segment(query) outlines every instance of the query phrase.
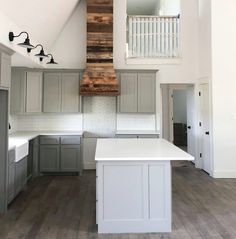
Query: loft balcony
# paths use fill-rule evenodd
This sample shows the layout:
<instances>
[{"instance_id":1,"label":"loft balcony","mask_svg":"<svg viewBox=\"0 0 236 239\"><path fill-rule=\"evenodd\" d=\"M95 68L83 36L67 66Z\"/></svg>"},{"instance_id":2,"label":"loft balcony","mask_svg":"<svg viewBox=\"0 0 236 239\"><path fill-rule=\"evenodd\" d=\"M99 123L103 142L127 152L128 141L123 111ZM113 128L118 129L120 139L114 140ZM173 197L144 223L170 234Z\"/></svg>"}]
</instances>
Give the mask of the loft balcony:
<instances>
[{"instance_id":1,"label":"loft balcony","mask_svg":"<svg viewBox=\"0 0 236 239\"><path fill-rule=\"evenodd\" d=\"M180 59L180 16L161 16L129 15L127 21L127 59L127 63L134 64L169 64L178 63Z\"/></svg>"}]
</instances>

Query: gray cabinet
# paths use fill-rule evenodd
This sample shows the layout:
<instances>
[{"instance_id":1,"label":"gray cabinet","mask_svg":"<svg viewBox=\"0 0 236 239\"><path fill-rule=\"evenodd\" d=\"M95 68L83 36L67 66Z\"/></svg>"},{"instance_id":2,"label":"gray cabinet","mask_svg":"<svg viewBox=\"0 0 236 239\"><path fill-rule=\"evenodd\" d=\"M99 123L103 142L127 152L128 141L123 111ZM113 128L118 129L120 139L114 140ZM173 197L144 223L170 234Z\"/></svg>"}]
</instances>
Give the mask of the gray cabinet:
<instances>
[{"instance_id":1,"label":"gray cabinet","mask_svg":"<svg viewBox=\"0 0 236 239\"><path fill-rule=\"evenodd\" d=\"M60 149L59 145L41 145L40 148L40 172L58 172L59 170L59 163Z\"/></svg>"},{"instance_id":2,"label":"gray cabinet","mask_svg":"<svg viewBox=\"0 0 236 239\"><path fill-rule=\"evenodd\" d=\"M133 113L137 112L138 107L137 103L137 91L138 87L137 82L137 74L131 73L124 73L120 75L120 86L121 94L119 98L120 106L120 112L125 113Z\"/></svg>"},{"instance_id":3,"label":"gray cabinet","mask_svg":"<svg viewBox=\"0 0 236 239\"><path fill-rule=\"evenodd\" d=\"M78 112L79 112L80 101L79 92L79 74L75 73L63 73L62 76L62 106L61 111L65 113Z\"/></svg>"},{"instance_id":4,"label":"gray cabinet","mask_svg":"<svg viewBox=\"0 0 236 239\"><path fill-rule=\"evenodd\" d=\"M80 143L80 136L40 136L40 172L44 173L45 172L79 172L81 169Z\"/></svg>"},{"instance_id":5,"label":"gray cabinet","mask_svg":"<svg viewBox=\"0 0 236 239\"><path fill-rule=\"evenodd\" d=\"M79 73L44 73L44 95L43 99L44 103L43 111L49 113L57 113L61 112L70 113L75 113L80 111L80 107L79 86Z\"/></svg>"},{"instance_id":6,"label":"gray cabinet","mask_svg":"<svg viewBox=\"0 0 236 239\"><path fill-rule=\"evenodd\" d=\"M26 157L15 163L15 185L14 183L15 191L15 196L23 189L27 182L27 157Z\"/></svg>"},{"instance_id":7,"label":"gray cabinet","mask_svg":"<svg viewBox=\"0 0 236 239\"><path fill-rule=\"evenodd\" d=\"M80 147L77 145L61 145L61 171L66 172L72 172L79 171L79 167L80 151Z\"/></svg>"},{"instance_id":8,"label":"gray cabinet","mask_svg":"<svg viewBox=\"0 0 236 239\"><path fill-rule=\"evenodd\" d=\"M40 72L27 72L26 75L26 112L29 113L37 113L42 112L42 73Z\"/></svg>"},{"instance_id":9,"label":"gray cabinet","mask_svg":"<svg viewBox=\"0 0 236 239\"><path fill-rule=\"evenodd\" d=\"M154 113L155 111L155 96L156 88L155 90L156 84L155 85L156 78L155 74L147 73L143 74L141 73L139 74L138 75L138 112L141 113Z\"/></svg>"},{"instance_id":10,"label":"gray cabinet","mask_svg":"<svg viewBox=\"0 0 236 239\"><path fill-rule=\"evenodd\" d=\"M15 152L16 151L12 150L10 152L9 150L8 157L8 203L9 203L14 199L15 193Z\"/></svg>"},{"instance_id":11,"label":"gray cabinet","mask_svg":"<svg viewBox=\"0 0 236 239\"><path fill-rule=\"evenodd\" d=\"M0 87L5 88L10 88L11 84L11 56L3 52L0 52Z\"/></svg>"},{"instance_id":12,"label":"gray cabinet","mask_svg":"<svg viewBox=\"0 0 236 239\"><path fill-rule=\"evenodd\" d=\"M159 138L159 135L157 134L118 134L117 133L116 138Z\"/></svg>"},{"instance_id":13,"label":"gray cabinet","mask_svg":"<svg viewBox=\"0 0 236 239\"><path fill-rule=\"evenodd\" d=\"M61 74L59 73L45 73L44 75L44 79L43 98L43 111L48 113L59 112L61 111Z\"/></svg>"},{"instance_id":14,"label":"gray cabinet","mask_svg":"<svg viewBox=\"0 0 236 239\"><path fill-rule=\"evenodd\" d=\"M155 113L156 89L156 73L148 73L120 73L120 80L121 94L118 98L118 113Z\"/></svg>"},{"instance_id":15,"label":"gray cabinet","mask_svg":"<svg viewBox=\"0 0 236 239\"><path fill-rule=\"evenodd\" d=\"M27 159L27 177L28 181L31 177L35 177L38 176L38 159L39 151L38 142L38 138L37 138L30 140L29 145L29 153Z\"/></svg>"},{"instance_id":16,"label":"gray cabinet","mask_svg":"<svg viewBox=\"0 0 236 239\"><path fill-rule=\"evenodd\" d=\"M31 72L20 69L14 68L12 70L11 86L10 99L10 109L12 114L34 113L38 113L42 112L42 72Z\"/></svg>"}]
</instances>

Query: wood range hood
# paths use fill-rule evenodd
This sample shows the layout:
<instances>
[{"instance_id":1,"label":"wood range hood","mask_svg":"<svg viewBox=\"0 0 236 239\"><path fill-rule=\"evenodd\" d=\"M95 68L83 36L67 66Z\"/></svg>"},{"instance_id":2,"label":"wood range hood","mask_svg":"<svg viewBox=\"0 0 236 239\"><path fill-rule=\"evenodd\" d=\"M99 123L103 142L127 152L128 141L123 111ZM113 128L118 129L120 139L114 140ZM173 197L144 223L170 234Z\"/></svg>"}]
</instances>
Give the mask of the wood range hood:
<instances>
[{"instance_id":1,"label":"wood range hood","mask_svg":"<svg viewBox=\"0 0 236 239\"><path fill-rule=\"evenodd\" d=\"M90 96L94 95L109 96L115 96L119 95L119 86L114 69L113 64L113 0L87 0L87 61L86 68L80 83L80 95Z\"/></svg>"}]
</instances>

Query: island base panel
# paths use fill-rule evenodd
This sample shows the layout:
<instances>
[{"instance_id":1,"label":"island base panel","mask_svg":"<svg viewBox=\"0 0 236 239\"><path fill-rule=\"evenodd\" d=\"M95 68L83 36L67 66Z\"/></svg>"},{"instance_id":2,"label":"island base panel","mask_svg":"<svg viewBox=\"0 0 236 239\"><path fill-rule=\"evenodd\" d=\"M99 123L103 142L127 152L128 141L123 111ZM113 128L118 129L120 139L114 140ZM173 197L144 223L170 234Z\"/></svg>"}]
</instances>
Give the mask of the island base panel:
<instances>
[{"instance_id":1,"label":"island base panel","mask_svg":"<svg viewBox=\"0 0 236 239\"><path fill-rule=\"evenodd\" d=\"M98 233L137 233L160 232L171 232L171 170L170 161L127 161L123 162L119 161L98 161L97 164L97 215Z\"/></svg>"}]
</instances>

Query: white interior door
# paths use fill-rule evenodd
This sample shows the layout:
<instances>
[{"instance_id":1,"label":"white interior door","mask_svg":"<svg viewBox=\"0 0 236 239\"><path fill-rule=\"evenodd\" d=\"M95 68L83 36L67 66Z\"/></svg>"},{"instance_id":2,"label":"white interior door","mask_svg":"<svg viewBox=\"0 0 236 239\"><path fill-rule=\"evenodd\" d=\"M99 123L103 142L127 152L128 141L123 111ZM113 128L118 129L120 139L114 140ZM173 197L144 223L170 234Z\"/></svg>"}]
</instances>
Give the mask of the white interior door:
<instances>
[{"instance_id":1,"label":"white interior door","mask_svg":"<svg viewBox=\"0 0 236 239\"><path fill-rule=\"evenodd\" d=\"M210 131L209 133L210 125L210 119L209 100L209 85L207 84L201 84L200 87L200 120L201 124L200 129L200 142L202 161L203 165L203 169L210 174L211 174L211 170L212 166L211 164L210 149L210 136L209 138Z\"/></svg>"},{"instance_id":2,"label":"white interior door","mask_svg":"<svg viewBox=\"0 0 236 239\"><path fill-rule=\"evenodd\" d=\"M190 155L195 156L195 137L194 130L195 132L194 123L194 112L195 108L194 99L194 88L193 86L189 86L187 89L187 150Z\"/></svg>"}]
</instances>

